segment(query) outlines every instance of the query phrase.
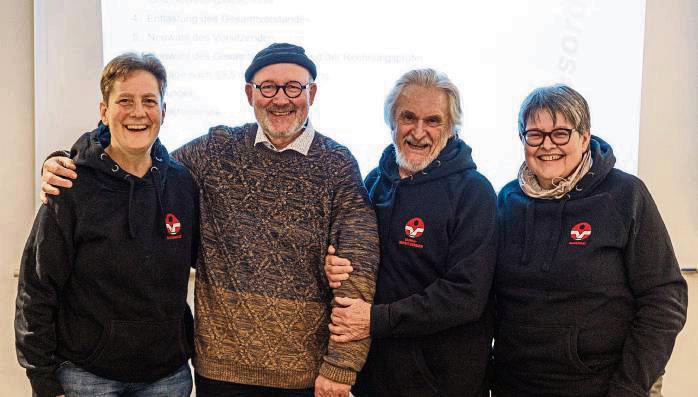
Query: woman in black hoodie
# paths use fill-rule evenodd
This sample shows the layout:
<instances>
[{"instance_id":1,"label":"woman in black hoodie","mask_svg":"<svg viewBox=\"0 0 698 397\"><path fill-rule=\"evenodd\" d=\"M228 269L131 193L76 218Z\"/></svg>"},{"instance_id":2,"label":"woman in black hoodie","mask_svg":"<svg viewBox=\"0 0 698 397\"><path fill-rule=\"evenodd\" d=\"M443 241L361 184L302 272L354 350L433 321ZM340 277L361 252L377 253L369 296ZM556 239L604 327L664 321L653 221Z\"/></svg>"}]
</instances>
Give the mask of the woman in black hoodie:
<instances>
[{"instance_id":1,"label":"woman in black hoodie","mask_svg":"<svg viewBox=\"0 0 698 397\"><path fill-rule=\"evenodd\" d=\"M526 157L517 178L502 189L498 197L500 241L495 286L498 326L494 347L496 397L557 396L583 397L610 396L647 396L651 386L661 374L671 354L676 336L686 320L687 286L681 275L668 234L649 192L640 180L613 167L615 162L611 147L600 138L591 135L588 105L581 95L565 85L535 89L524 101L519 115L519 133Z\"/></svg>"},{"instance_id":2,"label":"woman in black hoodie","mask_svg":"<svg viewBox=\"0 0 698 397\"><path fill-rule=\"evenodd\" d=\"M101 121L97 129L82 136L74 145L71 153L80 174L72 189L65 189L60 196L53 196L39 209L21 261L15 324L17 353L20 364L25 367L34 392L37 396L149 395L189 396L192 387L190 370L187 361L192 352L192 315L186 301L189 270L195 263L198 240L198 188L187 170L169 157L157 138L165 113L166 71L154 55L127 53L115 58L104 68L101 79L103 101L100 105Z\"/></svg>"}]
</instances>

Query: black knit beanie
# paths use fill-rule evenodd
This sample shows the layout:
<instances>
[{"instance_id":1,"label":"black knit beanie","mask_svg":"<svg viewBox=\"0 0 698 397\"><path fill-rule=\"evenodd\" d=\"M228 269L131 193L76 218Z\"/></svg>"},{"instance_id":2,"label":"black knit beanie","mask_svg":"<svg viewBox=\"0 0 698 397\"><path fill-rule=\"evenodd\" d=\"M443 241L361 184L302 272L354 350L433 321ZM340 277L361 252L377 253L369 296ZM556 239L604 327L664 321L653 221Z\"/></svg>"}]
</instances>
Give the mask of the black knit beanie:
<instances>
[{"instance_id":1,"label":"black knit beanie","mask_svg":"<svg viewBox=\"0 0 698 397\"><path fill-rule=\"evenodd\" d=\"M283 63L291 63L299 65L307 69L314 80L317 75L316 67L313 61L306 56L305 51L302 47L287 43L274 43L257 53L245 73L245 81L250 82L256 72L268 65Z\"/></svg>"}]
</instances>

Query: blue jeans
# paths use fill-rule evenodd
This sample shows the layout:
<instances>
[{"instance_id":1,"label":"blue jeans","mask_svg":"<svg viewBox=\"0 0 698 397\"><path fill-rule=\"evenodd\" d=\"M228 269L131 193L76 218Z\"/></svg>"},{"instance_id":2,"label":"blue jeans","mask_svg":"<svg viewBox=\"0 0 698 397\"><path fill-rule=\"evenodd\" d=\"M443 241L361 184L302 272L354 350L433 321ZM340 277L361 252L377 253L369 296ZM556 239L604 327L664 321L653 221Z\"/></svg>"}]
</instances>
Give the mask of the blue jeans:
<instances>
[{"instance_id":1,"label":"blue jeans","mask_svg":"<svg viewBox=\"0 0 698 397\"><path fill-rule=\"evenodd\" d=\"M190 396L192 389L192 380L190 367L187 363L172 373L154 382L144 382L136 383L124 382L102 378L68 362L61 365L55 373L65 392L65 397L91 397L95 396L106 397L182 397Z\"/></svg>"}]
</instances>

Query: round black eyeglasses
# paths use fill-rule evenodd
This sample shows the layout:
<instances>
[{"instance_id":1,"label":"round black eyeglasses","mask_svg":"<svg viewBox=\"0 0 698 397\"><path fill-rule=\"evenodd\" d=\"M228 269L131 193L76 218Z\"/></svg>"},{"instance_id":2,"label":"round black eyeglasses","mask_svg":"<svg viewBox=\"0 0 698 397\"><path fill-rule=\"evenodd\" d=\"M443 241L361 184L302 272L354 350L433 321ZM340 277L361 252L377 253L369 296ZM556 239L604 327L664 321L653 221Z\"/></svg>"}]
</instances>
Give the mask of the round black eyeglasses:
<instances>
[{"instance_id":1,"label":"round black eyeglasses","mask_svg":"<svg viewBox=\"0 0 698 397\"><path fill-rule=\"evenodd\" d=\"M279 85L273 82L269 81L264 81L259 84L254 83L250 83L253 87L259 90L263 97L268 98L272 98L278 93L279 89L283 89L286 96L290 98L296 98L300 96L303 91L309 87L310 83L304 85L297 81L290 81L283 85Z\"/></svg>"},{"instance_id":2,"label":"round black eyeglasses","mask_svg":"<svg viewBox=\"0 0 698 397\"><path fill-rule=\"evenodd\" d=\"M570 140L572 132L577 130L576 129L562 128L558 128L550 132L546 132L536 129L527 130L523 132L522 136L526 144L533 147L537 147L543 144L546 137L550 137L552 143L559 146L567 144Z\"/></svg>"}]
</instances>

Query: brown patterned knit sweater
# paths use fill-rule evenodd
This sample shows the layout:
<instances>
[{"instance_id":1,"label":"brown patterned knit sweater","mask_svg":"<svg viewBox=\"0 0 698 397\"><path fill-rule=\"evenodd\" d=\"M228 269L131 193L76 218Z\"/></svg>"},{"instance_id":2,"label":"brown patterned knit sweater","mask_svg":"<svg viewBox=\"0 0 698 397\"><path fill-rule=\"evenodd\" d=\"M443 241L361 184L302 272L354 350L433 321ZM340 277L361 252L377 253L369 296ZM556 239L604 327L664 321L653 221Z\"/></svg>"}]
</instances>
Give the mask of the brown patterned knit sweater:
<instances>
[{"instance_id":1,"label":"brown patterned knit sweater","mask_svg":"<svg viewBox=\"0 0 698 397\"><path fill-rule=\"evenodd\" d=\"M245 384L294 389L312 387L318 374L340 383L353 384L366 358L370 340L340 344L329 341L328 321L333 296L359 297L369 302L373 299L379 250L375 215L370 205L355 160L347 149L321 134L316 134L307 156L291 150L278 153L254 143L257 124L249 124L236 128L218 126L174 152L173 157L187 166L196 178L201 189L201 225L202 255L198 264L195 293L196 324L195 341L196 346L195 369L201 375L212 379ZM336 244L338 254L351 260L354 269L350 280L333 292L329 287L322 268L327 245Z\"/></svg>"}]
</instances>

